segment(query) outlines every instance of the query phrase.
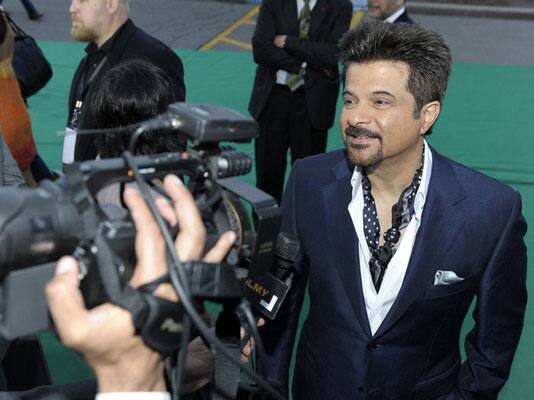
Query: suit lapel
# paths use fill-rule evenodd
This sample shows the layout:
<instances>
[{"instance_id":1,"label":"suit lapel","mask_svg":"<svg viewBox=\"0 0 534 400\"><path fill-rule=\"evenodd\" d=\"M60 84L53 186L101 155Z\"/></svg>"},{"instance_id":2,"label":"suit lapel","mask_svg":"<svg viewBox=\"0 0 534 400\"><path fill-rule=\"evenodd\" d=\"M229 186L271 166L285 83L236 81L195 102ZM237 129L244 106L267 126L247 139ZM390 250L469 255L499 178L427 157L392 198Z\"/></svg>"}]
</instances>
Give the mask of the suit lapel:
<instances>
[{"instance_id":1,"label":"suit lapel","mask_svg":"<svg viewBox=\"0 0 534 400\"><path fill-rule=\"evenodd\" d=\"M328 0L318 0L311 12L310 26L309 37L313 39L315 38L318 31L319 31L324 18L327 14L328 10Z\"/></svg>"},{"instance_id":2,"label":"suit lapel","mask_svg":"<svg viewBox=\"0 0 534 400\"><path fill-rule=\"evenodd\" d=\"M344 158L333 170L336 179L322 188L324 206L328 233L327 237L332 239L331 248L336 249L336 253L332 255L335 259L335 264L342 284L362 329L370 339L371 334L362 291L357 241L357 236L350 216L347 207L351 199L352 186L350 182L352 175L351 169Z\"/></svg>"},{"instance_id":3,"label":"suit lapel","mask_svg":"<svg viewBox=\"0 0 534 400\"><path fill-rule=\"evenodd\" d=\"M109 58L102 72L111 68L125 59L124 55L127 50L130 46L129 45L137 29L134 23L129 19L125 24L125 25L121 27L117 37L116 37L111 50L107 54Z\"/></svg>"},{"instance_id":4,"label":"suit lapel","mask_svg":"<svg viewBox=\"0 0 534 400\"><path fill-rule=\"evenodd\" d=\"M406 11L400 15L394 22L395 23L405 23L412 24L414 23L412 19L408 16L407 12Z\"/></svg>"},{"instance_id":5,"label":"suit lapel","mask_svg":"<svg viewBox=\"0 0 534 400\"><path fill-rule=\"evenodd\" d=\"M434 267L437 261L449 250L462 227L464 219L461 209L455 205L466 197L448 161L434 151L432 173L420 227L418 231L404 280L398 295L388 314L376 333L375 337L381 336L394 326L418 296L422 295L433 279L435 271Z\"/></svg>"},{"instance_id":6,"label":"suit lapel","mask_svg":"<svg viewBox=\"0 0 534 400\"><path fill-rule=\"evenodd\" d=\"M299 36L299 24L297 4L296 0L285 1L283 1L283 13L285 17L287 22L288 34Z\"/></svg>"}]
</instances>

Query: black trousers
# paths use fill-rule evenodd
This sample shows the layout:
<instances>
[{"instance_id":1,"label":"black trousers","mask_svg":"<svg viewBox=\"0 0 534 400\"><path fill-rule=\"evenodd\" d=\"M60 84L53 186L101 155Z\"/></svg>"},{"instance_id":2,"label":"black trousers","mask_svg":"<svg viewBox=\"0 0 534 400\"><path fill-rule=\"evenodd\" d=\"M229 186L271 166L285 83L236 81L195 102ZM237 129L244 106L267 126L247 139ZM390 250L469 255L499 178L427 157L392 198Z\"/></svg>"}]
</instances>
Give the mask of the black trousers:
<instances>
[{"instance_id":1,"label":"black trousers","mask_svg":"<svg viewBox=\"0 0 534 400\"><path fill-rule=\"evenodd\" d=\"M305 93L303 87L292 93L286 86L274 85L262 115L258 121L259 127L259 136L255 142L256 176L257 188L271 195L280 203L282 197L287 161L287 154L289 149L292 164L298 159L311 155L325 152L327 140L327 130L316 129L311 125L306 105Z\"/></svg>"}]
</instances>

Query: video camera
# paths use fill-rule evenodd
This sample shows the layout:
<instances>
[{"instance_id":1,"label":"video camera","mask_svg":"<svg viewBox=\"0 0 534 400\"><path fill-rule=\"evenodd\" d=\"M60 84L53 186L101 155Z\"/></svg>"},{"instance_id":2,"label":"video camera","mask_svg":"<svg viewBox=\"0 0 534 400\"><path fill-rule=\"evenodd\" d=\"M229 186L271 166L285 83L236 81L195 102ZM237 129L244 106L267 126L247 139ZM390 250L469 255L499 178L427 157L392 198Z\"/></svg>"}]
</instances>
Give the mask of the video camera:
<instances>
[{"instance_id":1,"label":"video camera","mask_svg":"<svg viewBox=\"0 0 534 400\"><path fill-rule=\"evenodd\" d=\"M76 163L67 168L63 177L55 181L45 181L36 189L0 188L0 334L9 339L36 332L49 326L49 318L42 288L52 276L56 262L62 255L73 255L78 259L82 276L81 289L88 307L110 300L119 304L135 266L135 227L128 213L97 204L96 195L101 189L111 184L123 184L134 180L135 171L124 157ZM218 272L196 265L188 264L187 275L193 297L215 300L220 297L243 295L243 287L237 279L251 278L264 275L271 269L280 221L280 210L272 197L236 178L251 171L252 160L245 154L219 145L221 141L246 142L257 135L256 123L231 110L219 106L196 104L174 103L165 115L143 123L139 131L164 127L178 130L190 140L192 146L182 154L171 153L132 157L131 161L144 180L151 181L171 173L183 177L199 208L209 236L215 238L221 233L230 229L236 233L237 240ZM247 201L252 207L256 230L252 226L242 200Z\"/></svg>"}]
</instances>

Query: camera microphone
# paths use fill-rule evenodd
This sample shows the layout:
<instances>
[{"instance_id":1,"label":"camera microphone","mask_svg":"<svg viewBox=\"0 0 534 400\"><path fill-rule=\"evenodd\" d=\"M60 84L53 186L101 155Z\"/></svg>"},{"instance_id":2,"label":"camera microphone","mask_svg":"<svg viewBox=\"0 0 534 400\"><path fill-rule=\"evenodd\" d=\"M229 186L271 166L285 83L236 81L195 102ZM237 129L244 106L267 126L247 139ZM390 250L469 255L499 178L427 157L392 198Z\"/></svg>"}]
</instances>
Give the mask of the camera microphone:
<instances>
[{"instance_id":1,"label":"camera microphone","mask_svg":"<svg viewBox=\"0 0 534 400\"><path fill-rule=\"evenodd\" d=\"M194 145L201 143L218 143L221 141L242 142L250 142L252 138L257 137L259 133L258 124L251 118L247 118L237 112L217 105L192 103L178 102L170 105L167 111L159 116L150 120L143 122L142 126L144 130L161 129L175 129L184 132Z\"/></svg>"},{"instance_id":2,"label":"camera microphone","mask_svg":"<svg viewBox=\"0 0 534 400\"><path fill-rule=\"evenodd\" d=\"M216 161L217 173L217 179L244 175L249 173L252 167L252 159L245 154L230 147L223 148Z\"/></svg>"},{"instance_id":3,"label":"camera microphone","mask_svg":"<svg viewBox=\"0 0 534 400\"><path fill-rule=\"evenodd\" d=\"M271 319L275 318L291 286L293 276L295 268L295 264L299 249L299 242L293 235L283 232L278 235L273 264L270 272L257 276L249 276L243 279L246 297L253 306L265 316Z\"/></svg>"}]
</instances>

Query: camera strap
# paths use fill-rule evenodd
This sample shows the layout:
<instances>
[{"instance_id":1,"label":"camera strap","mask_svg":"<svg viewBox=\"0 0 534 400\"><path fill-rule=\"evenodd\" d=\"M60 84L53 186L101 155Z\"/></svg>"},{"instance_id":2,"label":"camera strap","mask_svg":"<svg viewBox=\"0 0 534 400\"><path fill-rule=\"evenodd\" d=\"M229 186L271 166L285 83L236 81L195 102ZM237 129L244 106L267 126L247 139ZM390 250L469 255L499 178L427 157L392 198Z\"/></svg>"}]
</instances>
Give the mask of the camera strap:
<instances>
[{"instance_id":1,"label":"camera strap","mask_svg":"<svg viewBox=\"0 0 534 400\"><path fill-rule=\"evenodd\" d=\"M168 277L159 278L142 286L138 289L134 289L127 283L123 283L119 272L121 264L111 249L100 229L95 237L95 245L98 250L96 254L97 265L104 289L111 302L125 309L131 313L133 321L137 334L142 337L145 344L163 355L168 355L179 349L183 328L182 323L184 311L182 306L178 303L172 302L153 295L153 291L164 280L168 280Z\"/></svg>"},{"instance_id":2,"label":"camera strap","mask_svg":"<svg viewBox=\"0 0 534 400\"><path fill-rule=\"evenodd\" d=\"M152 294L153 289L146 291L141 288L136 291L142 294L145 301L148 306L144 321L141 326L136 326L137 331L147 345L165 356L179 350L183 329L184 310L181 304L163 299Z\"/></svg>"},{"instance_id":3,"label":"camera strap","mask_svg":"<svg viewBox=\"0 0 534 400\"><path fill-rule=\"evenodd\" d=\"M236 399L240 376L240 368L234 364L224 355L220 352L215 351L215 368L214 373L213 400L223 400ZM240 328L240 320L236 313L232 311L227 311L223 309L219 315L216 325L216 335L229 353L231 354L233 359L240 359L241 353Z\"/></svg>"},{"instance_id":4,"label":"camera strap","mask_svg":"<svg viewBox=\"0 0 534 400\"><path fill-rule=\"evenodd\" d=\"M237 307L243 296L243 289L242 284L238 277L239 267L223 263L216 264L198 261L182 263L182 267L186 274L192 298L214 301L225 305L217 319L215 333L221 343L234 360L239 360L241 355L241 348L240 331L241 323L236 311ZM223 400L236 399L240 374L240 367L231 362L221 351L214 351L215 364L214 371L214 381L212 393L212 400Z\"/></svg>"}]
</instances>

